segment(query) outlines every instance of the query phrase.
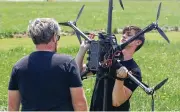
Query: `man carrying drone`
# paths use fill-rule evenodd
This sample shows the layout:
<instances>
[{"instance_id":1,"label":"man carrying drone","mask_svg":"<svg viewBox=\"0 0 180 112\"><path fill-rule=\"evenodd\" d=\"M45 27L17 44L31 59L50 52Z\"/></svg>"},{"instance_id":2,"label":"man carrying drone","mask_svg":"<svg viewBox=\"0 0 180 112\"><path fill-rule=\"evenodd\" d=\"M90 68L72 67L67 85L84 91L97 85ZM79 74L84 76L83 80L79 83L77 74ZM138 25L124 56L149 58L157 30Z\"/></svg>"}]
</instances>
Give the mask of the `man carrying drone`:
<instances>
[{"instance_id":1,"label":"man carrying drone","mask_svg":"<svg viewBox=\"0 0 180 112\"><path fill-rule=\"evenodd\" d=\"M127 45L125 49L122 50L122 55L123 53L124 60L120 62L123 66L119 68L116 70L111 69L113 70L110 73L111 75L116 76L121 79L121 80L109 78L108 81L107 106L107 110L110 111L128 111L130 107L130 103L129 100L132 94L137 87L138 85L131 80L127 78L127 74L128 70L131 71L136 78L141 81L141 73L140 69L136 63L133 59L133 57L134 53L140 49L143 45L145 40L144 35L141 35L140 38L137 39L133 41L128 45ZM100 76L98 73L96 79L95 87L92 98L91 103L90 110L93 111L102 111L103 109L103 94L104 84L103 80L100 80ZM138 27L134 26L128 26L124 28L122 37L121 42L122 43L126 42L127 40L134 36L139 32L142 30ZM83 42L80 47L79 51L76 57L76 61L79 66L81 72L83 72L85 70L85 66L83 66L83 60L85 53L89 47L89 44L87 44Z\"/></svg>"},{"instance_id":2,"label":"man carrying drone","mask_svg":"<svg viewBox=\"0 0 180 112\"><path fill-rule=\"evenodd\" d=\"M81 44L81 35L89 44L82 43L79 51L76 57L76 61L78 65L81 72L81 80L86 79L89 72L97 75L96 82L91 102L91 106L90 110L101 110L105 111L110 110L129 110L130 106L129 105L129 99L131 96L133 91L136 89L137 85L143 89L147 94L152 96L152 111L154 111L154 100L153 96L154 92L159 89L167 82L168 78L167 78L158 84L153 88L150 87L141 81L141 73L139 68L132 58L134 53L141 48L144 42L144 34L153 30L157 30L164 39L169 43L170 41L162 30L158 25L158 21L161 7L161 2L159 5L156 20L157 21L152 23L143 29L139 31L137 27L133 28L129 27L124 29L123 34L124 39L122 39L122 44L118 45L115 35L112 34L112 20L113 0L109 0L108 16L107 31L105 34L99 33L98 40L93 40L90 38L75 25L82 12L84 5L81 8L75 21L62 22L58 23L61 25L68 26L74 29L78 38ZM85 53L89 48L88 55L88 61L87 66L83 66L83 60ZM123 5L121 0L119 0L122 8L124 9ZM124 60L122 59L124 54ZM120 91L123 94L119 94Z\"/></svg>"}]
</instances>

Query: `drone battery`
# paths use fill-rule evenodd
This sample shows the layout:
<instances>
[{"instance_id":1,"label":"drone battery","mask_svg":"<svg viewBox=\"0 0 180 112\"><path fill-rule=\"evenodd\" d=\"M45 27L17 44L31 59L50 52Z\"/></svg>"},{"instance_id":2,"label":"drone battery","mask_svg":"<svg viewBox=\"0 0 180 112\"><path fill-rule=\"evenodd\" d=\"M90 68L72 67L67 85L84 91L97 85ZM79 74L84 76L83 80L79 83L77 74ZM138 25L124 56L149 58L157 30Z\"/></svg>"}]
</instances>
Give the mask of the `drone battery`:
<instances>
[{"instance_id":1,"label":"drone battery","mask_svg":"<svg viewBox=\"0 0 180 112\"><path fill-rule=\"evenodd\" d=\"M98 71L99 65L99 47L100 49L99 45L99 41L94 41L96 40L92 41L91 42L90 47L88 52L89 56L87 59L88 61L87 65L90 71Z\"/></svg>"}]
</instances>

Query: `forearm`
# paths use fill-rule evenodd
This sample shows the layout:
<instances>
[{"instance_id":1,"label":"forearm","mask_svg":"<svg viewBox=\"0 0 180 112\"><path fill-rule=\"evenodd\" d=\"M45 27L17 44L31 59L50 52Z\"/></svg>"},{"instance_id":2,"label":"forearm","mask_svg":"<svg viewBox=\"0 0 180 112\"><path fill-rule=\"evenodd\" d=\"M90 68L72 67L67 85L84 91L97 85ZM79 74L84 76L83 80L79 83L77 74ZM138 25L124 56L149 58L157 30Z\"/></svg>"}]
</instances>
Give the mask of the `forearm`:
<instances>
[{"instance_id":1,"label":"forearm","mask_svg":"<svg viewBox=\"0 0 180 112\"><path fill-rule=\"evenodd\" d=\"M83 95L83 100L78 100L77 102L73 102L74 111L88 111L88 106L87 101L85 95Z\"/></svg>"},{"instance_id":2,"label":"forearm","mask_svg":"<svg viewBox=\"0 0 180 112\"><path fill-rule=\"evenodd\" d=\"M124 84L124 81L116 80L115 81L115 82L112 95L112 102L113 106L119 106L125 102L128 98L126 97L128 97L126 91Z\"/></svg>"},{"instance_id":3,"label":"forearm","mask_svg":"<svg viewBox=\"0 0 180 112\"><path fill-rule=\"evenodd\" d=\"M88 111L88 107L87 102L80 102L82 103L78 103L73 105L74 109L74 111Z\"/></svg>"},{"instance_id":4,"label":"forearm","mask_svg":"<svg viewBox=\"0 0 180 112\"><path fill-rule=\"evenodd\" d=\"M77 54L75 58L75 60L80 70L81 73L83 69L83 60L85 55L85 51L84 51L80 49Z\"/></svg>"},{"instance_id":5,"label":"forearm","mask_svg":"<svg viewBox=\"0 0 180 112\"><path fill-rule=\"evenodd\" d=\"M9 105L8 106L8 111L19 111L20 105L18 106L13 106L13 107Z\"/></svg>"},{"instance_id":6,"label":"forearm","mask_svg":"<svg viewBox=\"0 0 180 112\"><path fill-rule=\"evenodd\" d=\"M74 111L87 111L88 110L88 106L84 91L82 87L77 87L75 88L70 88L72 101L72 106L73 104Z\"/></svg>"},{"instance_id":7,"label":"forearm","mask_svg":"<svg viewBox=\"0 0 180 112\"><path fill-rule=\"evenodd\" d=\"M19 111L20 105L20 95L19 91L12 90L14 91L10 90L8 92L8 111Z\"/></svg>"}]
</instances>

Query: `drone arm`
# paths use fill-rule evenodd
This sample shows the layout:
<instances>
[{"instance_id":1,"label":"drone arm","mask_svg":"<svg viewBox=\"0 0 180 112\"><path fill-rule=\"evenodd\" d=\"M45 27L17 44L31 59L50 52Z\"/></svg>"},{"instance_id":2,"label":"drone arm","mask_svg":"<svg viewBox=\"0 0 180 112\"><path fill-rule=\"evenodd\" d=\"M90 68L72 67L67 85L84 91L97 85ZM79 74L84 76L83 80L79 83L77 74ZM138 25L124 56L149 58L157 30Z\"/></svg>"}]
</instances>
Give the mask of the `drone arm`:
<instances>
[{"instance_id":1,"label":"drone arm","mask_svg":"<svg viewBox=\"0 0 180 112\"><path fill-rule=\"evenodd\" d=\"M142 83L138 80L129 72L128 73L128 77L132 80L139 86L148 94L151 94L152 93L152 89L150 88L148 88Z\"/></svg>"},{"instance_id":2,"label":"drone arm","mask_svg":"<svg viewBox=\"0 0 180 112\"><path fill-rule=\"evenodd\" d=\"M76 31L86 40L91 41L91 39L86 35L77 27L71 22L69 22L69 26L70 26Z\"/></svg>"},{"instance_id":3,"label":"drone arm","mask_svg":"<svg viewBox=\"0 0 180 112\"><path fill-rule=\"evenodd\" d=\"M153 30L153 29L155 26L153 23L151 24L150 25L146 27L141 31L131 38L124 43L119 46L118 46L120 50L123 50L128 44L137 39L141 36L139 35L143 35L143 34L152 30Z\"/></svg>"}]
</instances>

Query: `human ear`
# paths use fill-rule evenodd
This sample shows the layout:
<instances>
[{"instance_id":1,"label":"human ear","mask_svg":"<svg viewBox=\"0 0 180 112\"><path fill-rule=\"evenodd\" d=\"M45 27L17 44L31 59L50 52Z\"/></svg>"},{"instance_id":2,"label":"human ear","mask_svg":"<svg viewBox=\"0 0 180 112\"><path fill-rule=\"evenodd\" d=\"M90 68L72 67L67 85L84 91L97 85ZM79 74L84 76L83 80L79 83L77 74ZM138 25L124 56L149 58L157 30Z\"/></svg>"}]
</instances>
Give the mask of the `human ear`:
<instances>
[{"instance_id":1,"label":"human ear","mask_svg":"<svg viewBox=\"0 0 180 112\"><path fill-rule=\"evenodd\" d=\"M137 40L136 43L136 45L139 45L143 42L141 40Z\"/></svg>"},{"instance_id":2,"label":"human ear","mask_svg":"<svg viewBox=\"0 0 180 112\"><path fill-rule=\"evenodd\" d=\"M56 42L56 40L55 35L54 35L51 40L53 41L51 42Z\"/></svg>"}]
</instances>

